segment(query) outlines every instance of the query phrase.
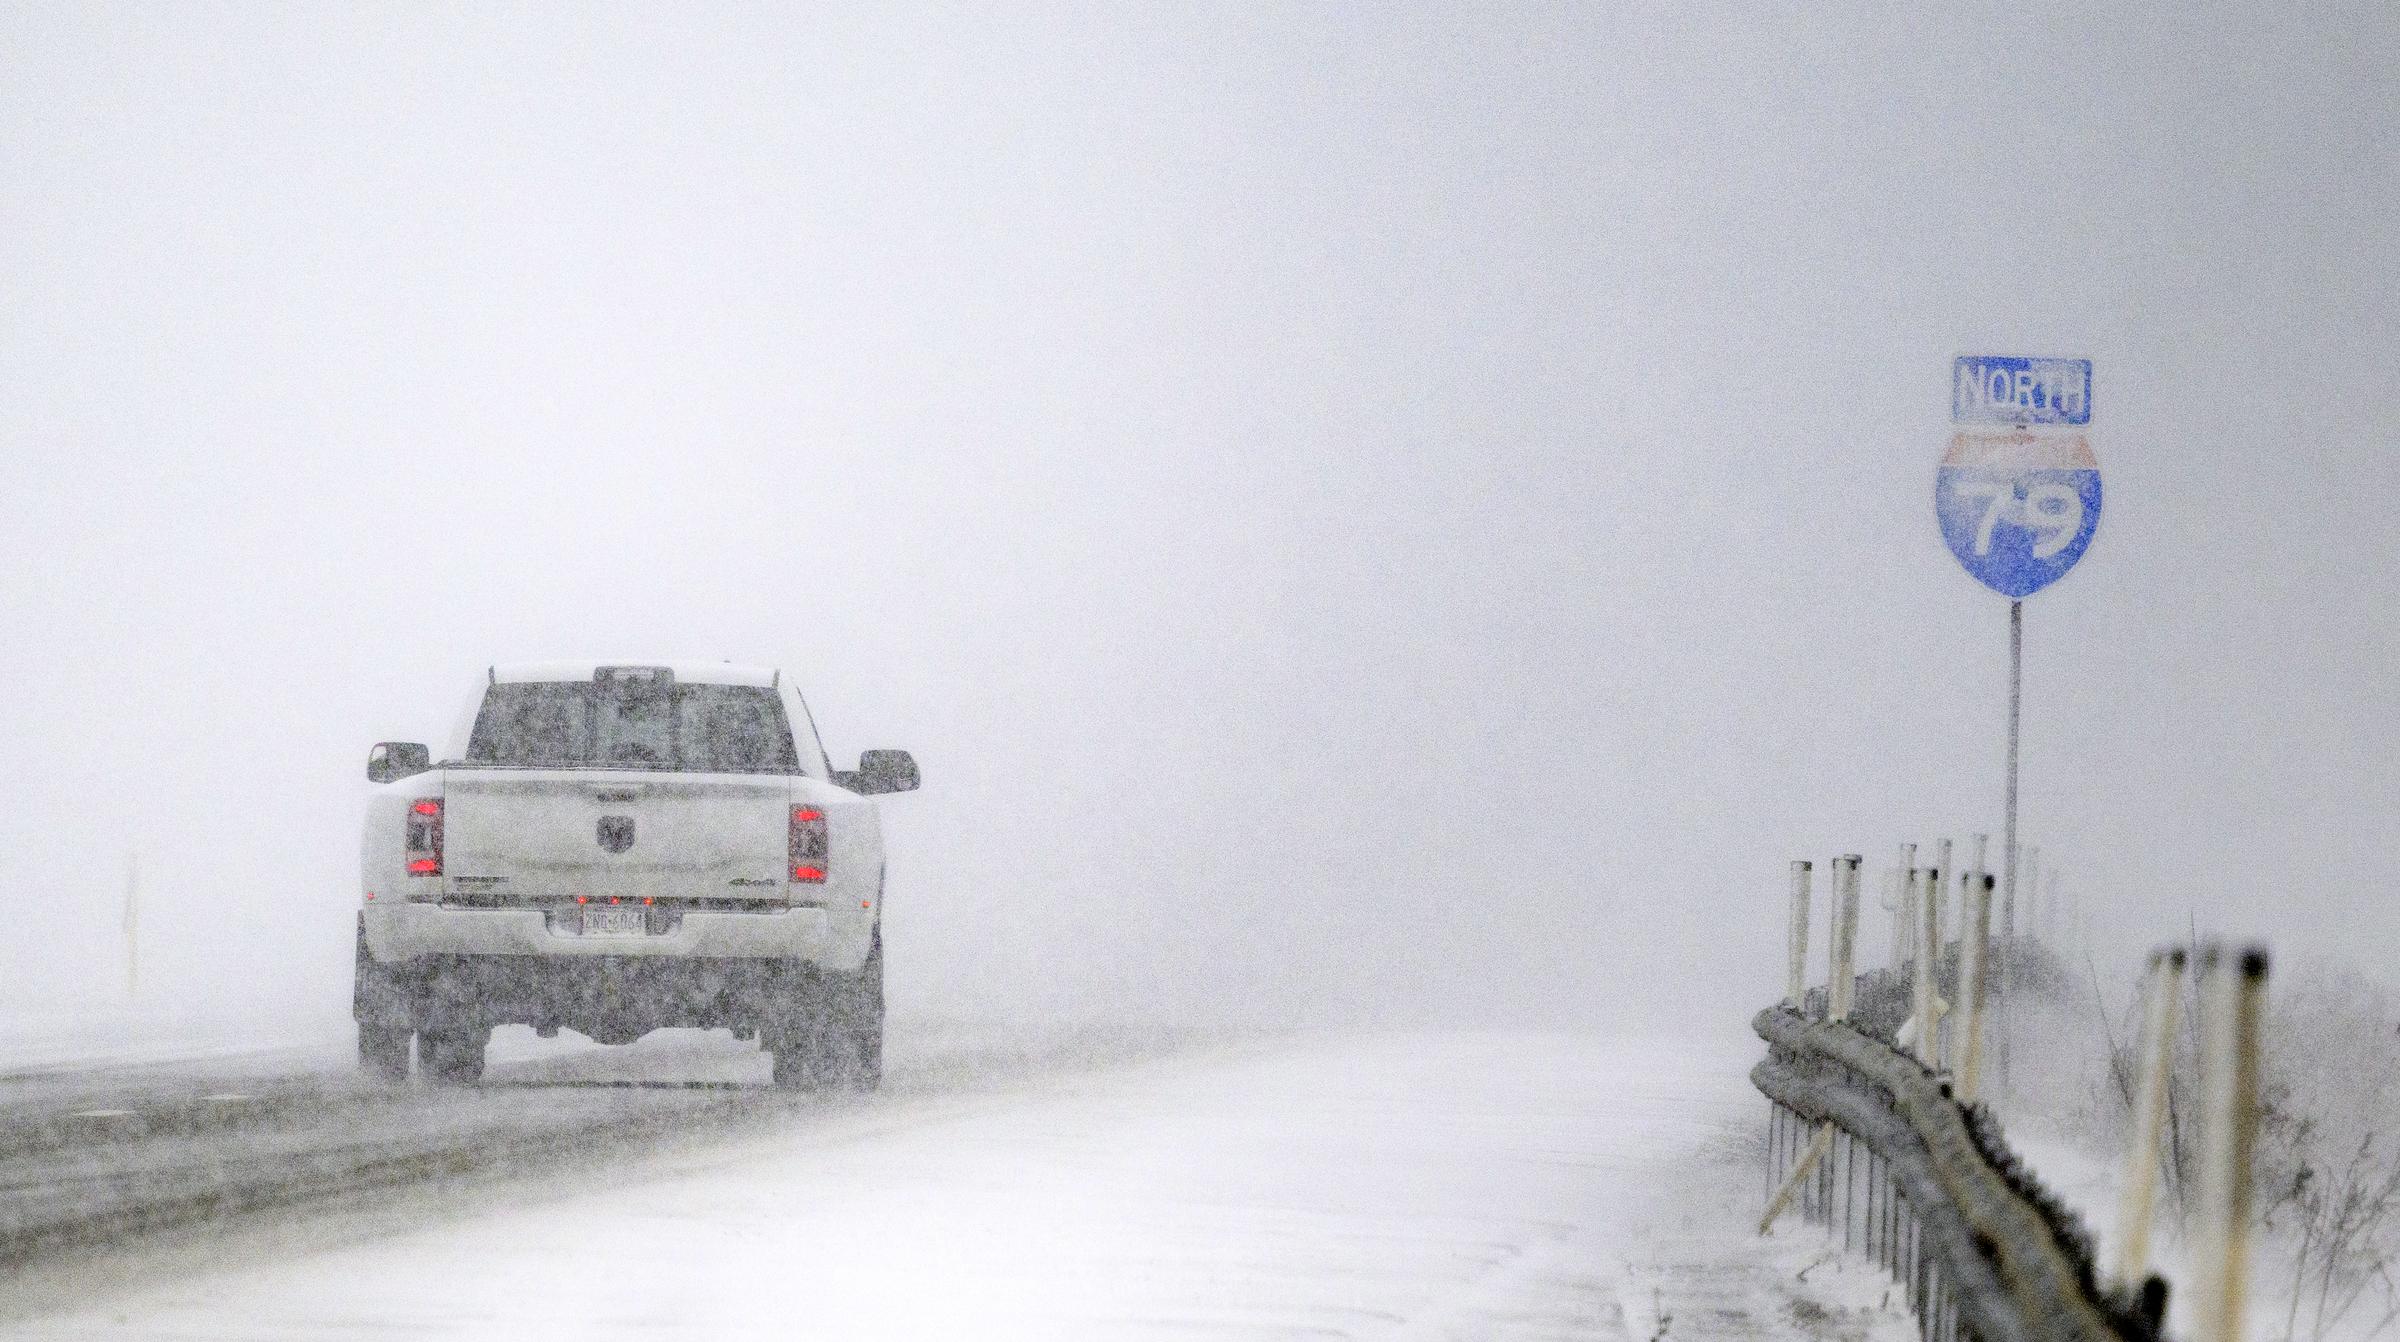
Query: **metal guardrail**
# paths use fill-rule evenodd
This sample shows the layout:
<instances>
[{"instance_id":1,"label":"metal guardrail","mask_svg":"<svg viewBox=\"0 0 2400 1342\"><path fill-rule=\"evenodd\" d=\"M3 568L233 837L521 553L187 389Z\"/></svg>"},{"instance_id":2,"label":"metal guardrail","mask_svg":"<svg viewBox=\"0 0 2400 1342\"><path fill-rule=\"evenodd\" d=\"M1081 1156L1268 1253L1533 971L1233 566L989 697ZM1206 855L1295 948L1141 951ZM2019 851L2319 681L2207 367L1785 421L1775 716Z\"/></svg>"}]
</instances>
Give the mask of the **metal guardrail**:
<instances>
[{"instance_id":1,"label":"metal guardrail","mask_svg":"<svg viewBox=\"0 0 2400 1342\"><path fill-rule=\"evenodd\" d=\"M1772 1196L1806 1160L1815 1162L1795 1192L1802 1214L1876 1259L1904 1286L1922 1336L1940 1342L2160 1342L2165 1286L2152 1277L2134 1299L2099 1286L2091 1237L2080 1221L2009 1149L1989 1108L1956 1102L1946 1078L1859 1027L1883 1033L1890 1007L1848 1022L1815 1021L1786 1004L1760 1012L1753 1023L1771 1052L1750 1074L1772 1105L1767 1182ZM1880 972L1859 976L1857 996L1862 1006L1898 998L1897 976Z\"/></svg>"}]
</instances>

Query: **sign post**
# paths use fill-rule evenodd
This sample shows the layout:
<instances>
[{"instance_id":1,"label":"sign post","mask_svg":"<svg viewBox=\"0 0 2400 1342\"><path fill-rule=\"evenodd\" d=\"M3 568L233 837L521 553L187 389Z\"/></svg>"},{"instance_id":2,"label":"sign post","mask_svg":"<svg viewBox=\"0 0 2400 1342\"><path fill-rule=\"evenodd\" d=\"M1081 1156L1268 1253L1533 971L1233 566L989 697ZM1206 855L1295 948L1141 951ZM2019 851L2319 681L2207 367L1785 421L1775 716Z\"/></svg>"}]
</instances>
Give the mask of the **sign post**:
<instances>
[{"instance_id":1,"label":"sign post","mask_svg":"<svg viewBox=\"0 0 2400 1342\"><path fill-rule=\"evenodd\" d=\"M2085 432L2093 409L2091 360L1991 356L1958 356L1952 374L1954 436L1936 474L1936 521L1951 552L1970 575L2010 600L2008 698L2002 878L2004 908L2014 904L2018 866L2018 786L2022 687L2023 599L2063 578L2085 553L2097 529L2102 504L2101 473Z\"/></svg>"}]
</instances>

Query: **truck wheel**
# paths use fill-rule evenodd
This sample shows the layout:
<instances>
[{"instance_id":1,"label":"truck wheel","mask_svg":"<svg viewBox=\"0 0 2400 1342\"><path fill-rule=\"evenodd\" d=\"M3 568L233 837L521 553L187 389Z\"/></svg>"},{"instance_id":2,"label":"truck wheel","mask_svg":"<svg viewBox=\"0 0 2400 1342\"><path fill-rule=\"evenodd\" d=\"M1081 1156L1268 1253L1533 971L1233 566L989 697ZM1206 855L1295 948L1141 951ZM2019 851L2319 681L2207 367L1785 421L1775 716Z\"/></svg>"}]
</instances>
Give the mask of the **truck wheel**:
<instances>
[{"instance_id":1,"label":"truck wheel","mask_svg":"<svg viewBox=\"0 0 2400 1342\"><path fill-rule=\"evenodd\" d=\"M833 1034L818 1021L800 1021L771 1032L761 1031L761 1042L771 1053L773 1083L778 1087L817 1090L826 1089L834 1069L830 1041Z\"/></svg>"},{"instance_id":2,"label":"truck wheel","mask_svg":"<svg viewBox=\"0 0 2400 1342\"><path fill-rule=\"evenodd\" d=\"M468 1084L479 1080L483 1071L488 1032L478 1029L450 1029L437 1032L420 1032L418 1037L423 1071L429 1079L441 1084Z\"/></svg>"},{"instance_id":3,"label":"truck wheel","mask_svg":"<svg viewBox=\"0 0 2400 1342\"><path fill-rule=\"evenodd\" d=\"M358 1028L358 1044L361 1067L371 1076L386 1083L404 1083L409 1073L411 1031L405 1024L395 1025L378 1021L360 1021Z\"/></svg>"},{"instance_id":4,"label":"truck wheel","mask_svg":"<svg viewBox=\"0 0 2400 1342\"><path fill-rule=\"evenodd\" d=\"M761 1046L772 1054L775 1085L820 1090L842 1087L864 1092L876 1089L881 1081L884 1019L882 947L879 928L875 931L866 962L858 974L826 974L802 980L808 986L787 1000L774 1021L760 1029Z\"/></svg>"}]
</instances>

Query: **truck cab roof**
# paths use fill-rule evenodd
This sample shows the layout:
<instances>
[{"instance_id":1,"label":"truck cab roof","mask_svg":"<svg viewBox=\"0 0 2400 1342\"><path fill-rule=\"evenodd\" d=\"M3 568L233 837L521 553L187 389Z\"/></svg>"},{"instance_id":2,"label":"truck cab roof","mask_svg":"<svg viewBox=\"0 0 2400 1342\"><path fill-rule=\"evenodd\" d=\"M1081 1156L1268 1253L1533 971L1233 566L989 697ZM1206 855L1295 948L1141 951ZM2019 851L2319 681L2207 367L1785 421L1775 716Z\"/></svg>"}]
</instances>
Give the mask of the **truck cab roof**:
<instances>
[{"instance_id":1,"label":"truck cab roof","mask_svg":"<svg viewBox=\"0 0 2400 1342\"><path fill-rule=\"evenodd\" d=\"M607 671L663 670L674 683L762 687L776 692L785 702L786 715L800 745L803 771L815 777L828 771L814 723L795 686L782 686L779 672L773 667L718 661L623 658L606 660L550 660L490 664L464 696L440 759L457 762L467 757L474 721L490 686L529 683L590 683Z\"/></svg>"},{"instance_id":2,"label":"truck cab roof","mask_svg":"<svg viewBox=\"0 0 2400 1342\"><path fill-rule=\"evenodd\" d=\"M523 662L491 665L487 683L566 682L589 682L610 669L660 669L666 671L674 682L769 687L779 686L779 672L773 668L727 662L629 659Z\"/></svg>"}]
</instances>

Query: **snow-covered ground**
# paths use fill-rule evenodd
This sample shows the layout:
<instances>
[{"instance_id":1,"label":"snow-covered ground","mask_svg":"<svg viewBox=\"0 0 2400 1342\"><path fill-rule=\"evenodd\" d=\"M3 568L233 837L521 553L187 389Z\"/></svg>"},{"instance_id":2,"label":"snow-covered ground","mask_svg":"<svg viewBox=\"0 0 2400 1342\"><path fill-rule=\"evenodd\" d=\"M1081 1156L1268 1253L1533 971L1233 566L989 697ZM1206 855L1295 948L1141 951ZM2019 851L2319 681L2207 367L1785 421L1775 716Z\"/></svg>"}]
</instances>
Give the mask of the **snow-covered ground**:
<instances>
[{"instance_id":1,"label":"snow-covered ground","mask_svg":"<svg viewBox=\"0 0 2400 1342\"><path fill-rule=\"evenodd\" d=\"M2120 1201L2126 1177L2124 1117L2106 1074L2106 1055L2094 1014L2079 1005L2035 1004L2017 1025L2019 1072L1996 1101L2010 1145L2079 1216L2094 1236L2103 1273L2112 1272L2122 1233ZM2322 1337L2322 1342L2363 1342L2392 1335L2391 1324L2364 1307L2316 1332L2307 1307L2294 1311L2293 1242L2288 1210L2275 1230L2252 1236L2246 1336L2265 1339ZM2162 1181L2152 1219L2148 1268L2170 1282L2167 1331L2189 1335L2192 1330L2190 1289L2196 1280L2190 1235ZM2328 1082L2283 1095L2280 1103L2323 1110ZM2385 1031L2377 1020L2368 1047L2380 1046Z\"/></svg>"},{"instance_id":2,"label":"snow-covered ground","mask_svg":"<svg viewBox=\"0 0 2400 1342\"><path fill-rule=\"evenodd\" d=\"M0 1081L57 1072L88 1072L97 1068L244 1058L271 1058L281 1066L297 1060L347 1060L352 1054L353 1038L348 1020L337 1016L298 1030L288 1021L240 1024L214 1021L167 1021L127 1010L41 1011L12 1007L0 1013Z\"/></svg>"},{"instance_id":3,"label":"snow-covered ground","mask_svg":"<svg viewBox=\"0 0 2400 1342\"><path fill-rule=\"evenodd\" d=\"M235 1231L87 1278L50 1275L46 1311L11 1319L11 1335L33 1337L883 1338L1665 1338L1909 1336L1881 1276L1828 1254L1822 1232L1793 1224L1762 1240L1746 1224L1758 1205L1757 1135L1765 1110L1743 1075L1753 1055L1584 1036L1461 1034L1327 1036L1208 1049L1130 1065L1030 1072L1014 1085L855 1100L722 1144L648 1156L593 1130L588 1177L494 1183L442 1194L437 1207L365 1206L326 1212L271 1233Z\"/></svg>"}]
</instances>

